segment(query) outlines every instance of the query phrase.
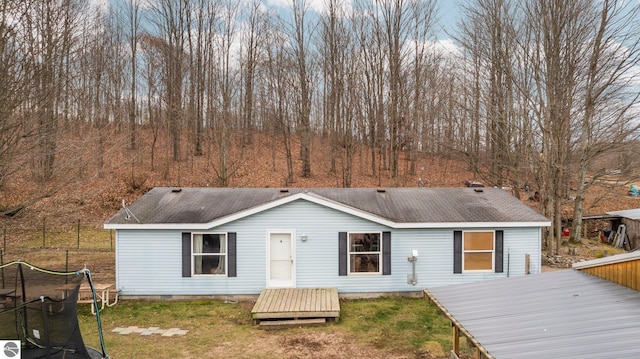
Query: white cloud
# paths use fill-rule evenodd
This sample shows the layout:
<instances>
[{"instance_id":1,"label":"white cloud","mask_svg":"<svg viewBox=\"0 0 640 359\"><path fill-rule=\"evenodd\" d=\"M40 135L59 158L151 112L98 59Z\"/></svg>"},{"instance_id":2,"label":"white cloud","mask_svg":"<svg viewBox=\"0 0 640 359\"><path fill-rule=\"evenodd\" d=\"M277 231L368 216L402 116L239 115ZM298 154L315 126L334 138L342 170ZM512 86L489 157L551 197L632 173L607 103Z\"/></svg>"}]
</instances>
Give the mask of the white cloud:
<instances>
[{"instance_id":1,"label":"white cloud","mask_svg":"<svg viewBox=\"0 0 640 359\"><path fill-rule=\"evenodd\" d=\"M322 14L328 13L328 0L299 0L305 2L307 9ZM266 0L266 5L278 8L284 8L288 9L291 8L293 0ZM348 14L352 11L351 0L337 0L338 13Z\"/></svg>"},{"instance_id":2,"label":"white cloud","mask_svg":"<svg viewBox=\"0 0 640 359\"><path fill-rule=\"evenodd\" d=\"M461 54L459 47L450 39L443 39L437 40L433 43L434 50L438 53L449 56L456 56Z\"/></svg>"},{"instance_id":3,"label":"white cloud","mask_svg":"<svg viewBox=\"0 0 640 359\"><path fill-rule=\"evenodd\" d=\"M285 8L291 6L291 0L266 0L266 5L280 8Z\"/></svg>"},{"instance_id":4,"label":"white cloud","mask_svg":"<svg viewBox=\"0 0 640 359\"><path fill-rule=\"evenodd\" d=\"M352 11L352 6L351 1L347 0L337 0L335 5L338 6L336 10L338 14L343 14L347 17ZM310 8L320 13L324 14L328 12L328 0L309 0Z\"/></svg>"}]
</instances>

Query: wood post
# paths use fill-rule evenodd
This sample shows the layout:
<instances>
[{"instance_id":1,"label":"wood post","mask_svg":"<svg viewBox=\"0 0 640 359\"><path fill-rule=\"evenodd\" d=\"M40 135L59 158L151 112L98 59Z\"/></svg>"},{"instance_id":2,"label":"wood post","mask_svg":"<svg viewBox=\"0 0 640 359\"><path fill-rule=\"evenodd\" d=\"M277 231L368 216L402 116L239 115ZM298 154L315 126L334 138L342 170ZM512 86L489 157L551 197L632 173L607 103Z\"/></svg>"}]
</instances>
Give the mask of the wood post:
<instances>
[{"instance_id":1,"label":"wood post","mask_svg":"<svg viewBox=\"0 0 640 359\"><path fill-rule=\"evenodd\" d=\"M458 355L460 354L459 347L460 342L459 337L459 329L456 325L452 323L452 333L453 339L452 337L453 346L453 350L456 355Z\"/></svg>"}]
</instances>

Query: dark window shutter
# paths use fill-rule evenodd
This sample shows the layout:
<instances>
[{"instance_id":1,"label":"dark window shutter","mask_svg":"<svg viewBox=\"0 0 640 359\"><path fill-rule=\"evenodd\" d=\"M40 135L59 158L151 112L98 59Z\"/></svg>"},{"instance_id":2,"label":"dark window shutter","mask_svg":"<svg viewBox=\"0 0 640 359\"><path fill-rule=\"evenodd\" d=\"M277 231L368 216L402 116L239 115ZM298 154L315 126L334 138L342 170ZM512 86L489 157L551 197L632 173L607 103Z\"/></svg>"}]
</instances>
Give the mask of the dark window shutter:
<instances>
[{"instance_id":1,"label":"dark window shutter","mask_svg":"<svg viewBox=\"0 0 640 359\"><path fill-rule=\"evenodd\" d=\"M191 232L183 232L182 235L182 277L191 277Z\"/></svg>"},{"instance_id":2,"label":"dark window shutter","mask_svg":"<svg viewBox=\"0 0 640 359\"><path fill-rule=\"evenodd\" d=\"M454 237L453 246L454 254L453 269L453 273L462 273L462 231L454 231Z\"/></svg>"},{"instance_id":3,"label":"dark window shutter","mask_svg":"<svg viewBox=\"0 0 640 359\"><path fill-rule=\"evenodd\" d=\"M391 232L383 232L382 235L382 275L391 275Z\"/></svg>"},{"instance_id":4,"label":"dark window shutter","mask_svg":"<svg viewBox=\"0 0 640 359\"><path fill-rule=\"evenodd\" d=\"M339 276L347 276L347 249L348 247L347 232L339 232Z\"/></svg>"},{"instance_id":5,"label":"dark window shutter","mask_svg":"<svg viewBox=\"0 0 640 359\"><path fill-rule=\"evenodd\" d=\"M504 243L503 236L503 231L498 229L495 233L495 272L498 273L502 273L503 271L503 241Z\"/></svg>"},{"instance_id":6,"label":"dark window shutter","mask_svg":"<svg viewBox=\"0 0 640 359\"><path fill-rule=\"evenodd\" d=\"M236 266L236 232L229 232L227 235L227 262L228 269L227 277L237 277Z\"/></svg>"}]
</instances>

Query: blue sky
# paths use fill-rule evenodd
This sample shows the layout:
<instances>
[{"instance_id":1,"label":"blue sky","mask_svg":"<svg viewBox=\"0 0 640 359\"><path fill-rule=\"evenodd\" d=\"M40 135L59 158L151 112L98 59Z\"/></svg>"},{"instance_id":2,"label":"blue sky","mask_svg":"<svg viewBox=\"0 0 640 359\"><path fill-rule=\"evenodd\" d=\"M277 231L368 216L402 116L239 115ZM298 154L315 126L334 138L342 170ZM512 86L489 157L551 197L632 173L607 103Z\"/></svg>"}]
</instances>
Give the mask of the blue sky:
<instances>
[{"instance_id":1,"label":"blue sky","mask_svg":"<svg viewBox=\"0 0 640 359\"><path fill-rule=\"evenodd\" d=\"M437 33L437 39L440 40L448 39L449 37L444 30L450 32L455 31L459 17L459 5L461 0L448 0L444 1L441 1L439 14L440 16L440 26L444 29L440 29Z\"/></svg>"},{"instance_id":2,"label":"blue sky","mask_svg":"<svg viewBox=\"0 0 640 359\"><path fill-rule=\"evenodd\" d=\"M441 40L449 38L444 29L451 31L455 29L456 24L458 17L459 4L465 0L439 0L439 15L440 21L436 29L437 40ZM265 7L288 9L291 5L291 0L262 0ZM317 11L322 11L325 5L326 0L305 0L311 9ZM88 0L94 6L99 6L103 8L107 7L109 3L120 2L120 3L130 1L128 0ZM142 8L149 8L160 1L157 0L138 0ZM351 0L342 0L346 7L350 7ZM249 3L252 0L238 0Z\"/></svg>"}]
</instances>

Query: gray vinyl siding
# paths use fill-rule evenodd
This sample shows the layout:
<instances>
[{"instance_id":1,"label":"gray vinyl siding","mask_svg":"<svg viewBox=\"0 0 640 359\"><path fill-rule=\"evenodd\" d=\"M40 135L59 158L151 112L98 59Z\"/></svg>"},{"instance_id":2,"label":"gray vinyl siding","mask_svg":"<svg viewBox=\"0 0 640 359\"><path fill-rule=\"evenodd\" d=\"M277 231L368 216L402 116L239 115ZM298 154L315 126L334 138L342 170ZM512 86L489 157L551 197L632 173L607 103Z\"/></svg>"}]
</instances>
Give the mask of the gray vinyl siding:
<instances>
[{"instance_id":1,"label":"gray vinyl siding","mask_svg":"<svg viewBox=\"0 0 640 359\"><path fill-rule=\"evenodd\" d=\"M295 249L296 287L302 288L317 287L337 287L340 293L418 291L425 287L430 287L524 274L524 254L531 254L531 271L536 274L540 269L540 228L491 228L504 230L504 273L453 273L453 231L457 229L391 229L385 226L307 201L299 200L211 229L216 232L237 232L237 277L182 277L181 244L181 233L188 230L118 230L116 253L117 283L122 295L207 295L258 294L267 285L267 231L272 230L294 231ZM391 231L391 275L338 275L338 232L366 232L370 231ZM412 265L407 259L415 248L420 254L416 266L418 283L415 287L407 283L407 274L411 273ZM303 232L308 237L306 243L299 240ZM507 268L507 252L511 260Z\"/></svg>"}]
</instances>

